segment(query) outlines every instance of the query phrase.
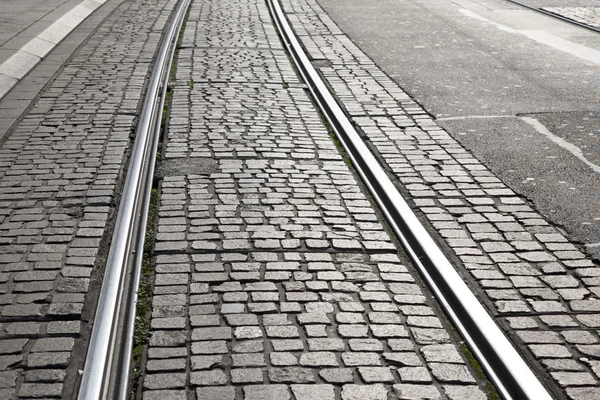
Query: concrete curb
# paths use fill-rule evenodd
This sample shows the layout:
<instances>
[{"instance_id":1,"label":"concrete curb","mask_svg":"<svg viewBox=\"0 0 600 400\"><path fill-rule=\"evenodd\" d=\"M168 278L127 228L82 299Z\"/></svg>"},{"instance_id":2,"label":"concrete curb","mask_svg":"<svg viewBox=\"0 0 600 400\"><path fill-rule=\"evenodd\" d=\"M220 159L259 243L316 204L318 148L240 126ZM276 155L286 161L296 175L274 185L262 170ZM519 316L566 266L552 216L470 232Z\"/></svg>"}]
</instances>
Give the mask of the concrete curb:
<instances>
[{"instance_id":1,"label":"concrete curb","mask_svg":"<svg viewBox=\"0 0 600 400\"><path fill-rule=\"evenodd\" d=\"M0 65L0 100L25 76L57 45L82 22L97 9L104 4L108 0L85 0L58 19L42 32L27 43L7 60Z\"/></svg>"}]
</instances>

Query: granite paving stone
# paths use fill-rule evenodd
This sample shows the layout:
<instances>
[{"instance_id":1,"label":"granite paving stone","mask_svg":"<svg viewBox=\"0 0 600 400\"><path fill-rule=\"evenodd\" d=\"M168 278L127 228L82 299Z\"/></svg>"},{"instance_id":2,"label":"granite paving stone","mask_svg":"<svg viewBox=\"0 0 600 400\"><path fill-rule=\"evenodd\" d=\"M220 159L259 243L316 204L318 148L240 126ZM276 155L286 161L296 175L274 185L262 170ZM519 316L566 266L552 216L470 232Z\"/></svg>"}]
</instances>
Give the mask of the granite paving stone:
<instances>
[{"instance_id":1,"label":"granite paving stone","mask_svg":"<svg viewBox=\"0 0 600 400\"><path fill-rule=\"evenodd\" d=\"M279 399L286 400L291 399L291 395L286 385L273 384L271 385L260 385L246 386L243 388L244 394L244 400L275 400Z\"/></svg>"},{"instance_id":2,"label":"granite paving stone","mask_svg":"<svg viewBox=\"0 0 600 400\"><path fill-rule=\"evenodd\" d=\"M166 373L160 366L173 368L167 373L178 374L181 357L187 358L185 390L197 398L264 400L306 399L385 400L398 393L393 384L425 382L435 389L443 384L478 388L470 370L448 334L427 292L422 289L411 265L389 235L361 185L336 146L306 90L294 70L275 31L266 4L257 0L192 1L177 57L177 68L171 82L172 96L158 174L159 192L157 229L153 259L155 271L150 340L146 349L149 361L142 380ZM308 38L313 28L325 33L336 25L323 14L317 17L307 14L317 3L294 0L282 3L302 9L293 24L311 23L312 28L303 30ZM332 38L317 42L331 44L334 54L351 54L347 49L359 50L349 40ZM143 395L179 387L143 389ZM356 61L362 65L373 65L361 55ZM386 107L396 117L397 103Z\"/></svg>"},{"instance_id":3,"label":"granite paving stone","mask_svg":"<svg viewBox=\"0 0 600 400\"><path fill-rule=\"evenodd\" d=\"M342 388L341 396L342 400L388 400L388 391L383 384L360 385L354 384L346 384Z\"/></svg>"},{"instance_id":4,"label":"granite paving stone","mask_svg":"<svg viewBox=\"0 0 600 400\"><path fill-rule=\"evenodd\" d=\"M197 400L234 400L236 391L234 387L204 387L196 389L196 396Z\"/></svg>"},{"instance_id":5,"label":"granite paving stone","mask_svg":"<svg viewBox=\"0 0 600 400\"><path fill-rule=\"evenodd\" d=\"M394 392L399 399L406 400L411 400L422 399L433 400L442 399L442 395L436 387L432 385L410 384L395 384L393 386Z\"/></svg>"}]
</instances>

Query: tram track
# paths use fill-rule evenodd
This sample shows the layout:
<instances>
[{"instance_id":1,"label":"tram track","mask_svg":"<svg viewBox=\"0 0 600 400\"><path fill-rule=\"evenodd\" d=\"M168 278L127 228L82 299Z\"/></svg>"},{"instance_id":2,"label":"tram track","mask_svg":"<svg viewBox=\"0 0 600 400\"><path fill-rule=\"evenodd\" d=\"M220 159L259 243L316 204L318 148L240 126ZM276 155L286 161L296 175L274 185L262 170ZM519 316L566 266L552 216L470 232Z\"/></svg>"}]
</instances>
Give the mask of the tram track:
<instances>
[{"instance_id":1,"label":"tram track","mask_svg":"<svg viewBox=\"0 0 600 400\"><path fill-rule=\"evenodd\" d=\"M538 7L531 6L519 1L515 0L506 0L508 2L527 9L546 15L551 17L577 26L600 34L600 29L595 27L575 20L561 15Z\"/></svg>"},{"instance_id":2,"label":"tram track","mask_svg":"<svg viewBox=\"0 0 600 400\"><path fill-rule=\"evenodd\" d=\"M505 399L545 400L553 398L544 387L496 323L471 291L410 208L373 154L368 148L309 60L277 0L267 0L275 25L297 68L316 102L373 198L381 209L389 225L405 248L409 256L451 320L498 390Z\"/></svg>"},{"instance_id":3,"label":"tram track","mask_svg":"<svg viewBox=\"0 0 600 400\"><path fill-rule=\"evenodd\" d=\"M309 60L288 22L278 0L267 0L275 25L309 90L372 196L381 209L387 221L447 314L504 399L546 400L552 398L495 322L476 298L417 218L342 110ZM178 35L191 0L180 0L174 13L159 50L137 131L109 255L78 395L78 399L127 398L135 315L136 293L140 277L144 239L156 152L161 128L162 111L165 100L168 76Z\"/></svg>"},{"instance_id":4,"label":"tram track","mask_svg":"<svg viewBox=\"0 0 600 400\"><path fill-rule=\"evenodd\" d=\"M143 259L143 250L153 179L157 149L161 130L162 111L165 103L168 79L178 36L191 0L180 0L175 8L157 54L137 129L110 247L87 353L77 398L81 400L91 400L107 398L116 399L127 399L132 354L137 295Z\"/></svg>"}]
</instances>

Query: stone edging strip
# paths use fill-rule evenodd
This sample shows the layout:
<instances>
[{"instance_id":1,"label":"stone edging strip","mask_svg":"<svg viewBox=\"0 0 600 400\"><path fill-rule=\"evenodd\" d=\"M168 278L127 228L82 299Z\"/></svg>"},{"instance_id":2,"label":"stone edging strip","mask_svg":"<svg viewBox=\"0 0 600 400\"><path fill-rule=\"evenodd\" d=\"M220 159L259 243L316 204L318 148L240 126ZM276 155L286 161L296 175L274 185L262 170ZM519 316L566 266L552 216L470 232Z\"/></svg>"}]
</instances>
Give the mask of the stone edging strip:
<instances>
[{"instance_id":1,"label":"stone edging strip","mask_svg":"<svg viewBox=\"0 0 600 400\"><path fill-rule=\"evenodd\" d=\"M104 4L108 0L85 0L58 19L42 32L32 39L17 51L8 59L0 65L0 100L25 76L57 45L82 22L97 9Z\"/></svg>"}]
</instances>

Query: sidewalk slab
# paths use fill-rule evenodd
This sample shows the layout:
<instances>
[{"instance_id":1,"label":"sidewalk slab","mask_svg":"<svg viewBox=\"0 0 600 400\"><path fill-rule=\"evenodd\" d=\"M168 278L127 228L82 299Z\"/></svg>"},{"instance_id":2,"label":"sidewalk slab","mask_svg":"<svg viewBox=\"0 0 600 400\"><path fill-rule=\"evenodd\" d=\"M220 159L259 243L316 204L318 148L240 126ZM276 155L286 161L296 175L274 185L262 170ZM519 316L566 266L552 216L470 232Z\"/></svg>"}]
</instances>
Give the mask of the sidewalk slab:
<instances>
[{"instance_id":1,"label":"sidewalk slab","mask_svg":"<svg viewBox=\"0 0 600 400\"><path fill-rule=\"evenodd\" d=\"M95 10L108 0L85 0L70 10L53 22L49 26L19 49L0 65L0 74L20 80L26 75L60 42ZM2 99L10 90L14 86L0 85L0 99Z\"/></svg>"}]
</instances>

